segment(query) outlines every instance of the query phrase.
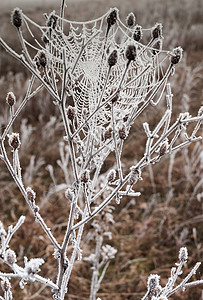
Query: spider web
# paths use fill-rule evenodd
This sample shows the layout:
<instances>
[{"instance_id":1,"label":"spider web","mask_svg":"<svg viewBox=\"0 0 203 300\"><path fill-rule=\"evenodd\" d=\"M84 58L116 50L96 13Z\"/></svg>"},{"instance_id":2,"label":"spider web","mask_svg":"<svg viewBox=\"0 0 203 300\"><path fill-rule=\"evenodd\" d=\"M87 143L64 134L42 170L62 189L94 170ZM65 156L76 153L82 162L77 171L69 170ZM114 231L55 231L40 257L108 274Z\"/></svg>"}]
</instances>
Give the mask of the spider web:
<instances>
[{"instance_id":1,"label":"spider web","mask_svg":"<svg viewBox=\"0 0 203 300\"><path fill-rule=\"evenodd\" d=\"M163 64L169 53L160 49L157 55L153 55L153 43L146 45L135 41L132 37L135 28L130 28L124 25L119 18L118 9L114 8L101 17L95 20L87 22L76 22L63 19L64 25L64 30L62 31L58 23L51 34L46 26L39 26L24 15L27 28L31 33L29 23L38 27L42 33L49 41L48 46L42 46L39 42L35 40L39 47L44 50L52 65L57 77L63 80L64 66L63 58L65 54L65 63L68 69L68 78L66 82L66 88L68 93L73 96L74 105L77 111L77 119L78 127L84 120L84 111L86 116L91 115L100 104L107 102L109 98L116 90L120 83L126 67L127 61L125 56L126 48L129 44L135 45L137 54L136 60L131 63L122 82L118 100L115 105L114 113L115 121L119 120L124 116L129 114L133 107L136 107L145 100L156 87L164 76ZM111 112L109 107L109 103L99 108L99 118L97 118L97 123L105 127L109 124L111 117ZM110 29L108 36L106 34L107 23L106 18L113 10L117 11L117 21ZM118 52L118 60L115 66L111 68L110 74L108 73L109 67L107 62L109 55L115 48ZM142 30L150 33L152 28ZM53 13L53 14L59 21L60 17ZM95 123L95 117L91 120ZM69 33L65 34L66 30Z\"/></svg>"}]
</instances>

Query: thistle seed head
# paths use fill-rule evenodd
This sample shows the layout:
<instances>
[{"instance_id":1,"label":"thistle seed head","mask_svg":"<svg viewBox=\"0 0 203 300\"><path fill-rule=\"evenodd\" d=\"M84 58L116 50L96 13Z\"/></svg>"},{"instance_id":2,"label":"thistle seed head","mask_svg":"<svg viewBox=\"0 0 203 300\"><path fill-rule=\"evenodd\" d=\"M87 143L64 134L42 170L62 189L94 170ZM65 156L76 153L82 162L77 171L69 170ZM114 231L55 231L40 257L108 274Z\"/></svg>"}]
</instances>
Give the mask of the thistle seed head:
<instances>
[{"instance_id":1,"label":"thistle seed head","mask_svg":"<svg viewBox=\"0 0 203 300\"><path fill-rule=\"evenodd\" d=\"M114 8L114 11L113 9L109 15L108 15L107 19L107 23L109 27L115 24L117 19L117 12Z\"/></svg>"},{"instance_id":2,"label":"thistle seed head","mask_svg":"<svg viewBox=\"0 0 203 300\"><path fill-rule=\"evenodd\" d=\"M20 143L19 133L12 133L10 136L8 133L8 139L9 137L8 141L11 148L13 148L14 151L18 149L19 147L20 149L21 141Z\"/></svg>"},{"instance_id":3,"label":"thistle seed head","mask_svg":"<svg viewBox=\"0 0 203 300\"><path fill-rule=\"evenodd\" d=\"M188 252L186 247L181 247L179 253L179 260L184 263L187 261L188 257Z\"/></svg>"},{"instance_id":4,"label":"thistle seed head","mask_svg":"<svg viewBox=\"0 0 203 300\"><path fill-rule=\"evenodd\" d=\"M10 264L11 265L15 263L17 261L15 252L13 250L9 249L7 250L6 250L5 254L5 258L6 262Z\"/></svg>"},{"instance_id":5,"label":"thistle seed head","mask_svg":"<svg viewBox=\"0 0 203 300\"><path fill-rule=\"evenodd\" d=\"M152 38L155 39L161 37L162 37L162 27L163 27L161 23L156 23L154 27L153 26L152 34Z\"/></svg>"},{"instance_id":6,"label":"thistle seed head","mask_svg":"<svg viewBox=\"0 0 203 300\"><path fill-rule=\"evenodd\" d=\"M131 27L135 25L136 18L133 12L132 12L130 13L129 13L126 19L126 23L128 27Z\"/></svg>"},{"instance_id":7,"label":"thistle seed head","mask_svg":"<svg viewBox=\"0 0 203 300\"><path fill-rule=\"evenodd\" d=\"M110 170L107 176L107 182L110 183L114 181L116 177L116 172L113 168L112 170Z\"/></svg>"},{"instance_id":8,"label":"thistle seed head","mask_svg":"<svg viewBox=\"0 0 203 300\"><path fill-rule=\"evenodd\" d=\"M20 28L22 24L22 10L18 8L15 8L12 13L11 15L11 19L12 23L16 28Z\"/></svg>"},{"instance_id":9,"label":"thistle seed head","mask_svg":"<svg viewBox=\"0 0 203 300\"><path fill-rule=\"evenodd\" d=\"M155 289L158 285L159 287L159 282L160 276L159 276L155 274L151 274L148 278L147 287L148 285L148 290L150 290Z\"/></svg>"},{"instance_id":10,"label":"thistle seed head","mask_svg":"<svg viewBox=\"0 0 203 300\"><path fill-rule=\"evenodd\" d=\"M16 103L16 98L13 92L9 92L7 95L6 100L7 104L11 107Z\"/></svg>"},{"instance_id":11,"label":"thistle seed head","mask_svg":"<svg viewBox=\"0 0 203 300\"><path fill-rule=\"evenodd\" d=\"M108 60L108 64L110 68L114 66L117 62L118 57L117 50L113 50L113 52L109 55Z\"/></svg>"},{"instance_id":12,"label":"thistle seed head","mask_svg":"<svg viewBox=\"0 0 203 300\"><path fill-rule=\"evenodd\" d=\"M55 29L56 27L58 18L55 14L55 12L54 12L50 13L50 14L48 18L46 23L47 27L51 27L49 28Z\"/></svg>"},{"instance_id":13,"label":"thistle seed head","mask_svg":"<svg viewBox=\"0 0 203 300\"><path fill-rule=\"evenodd\" d=\"M134 61L136 57L136 47L133 45L128 45L128 46L125 53L126 57L129 61Z\"/></svg>"},{"instance_id":14,"label":"thistle seed head","mask_svg":"<svg viewBox=\"0 0 203 300\"><path fill-rule=\"evenodd\" d=\"M74 120L75 116L75 108L71 106L68 106L67 111L68 120L69 118L72 122Z\"/></svg>"},{"instance_id":15,"label":"thistle seed head","mask_svg":"<svg viewBox=\"0 0 203 300\"><path fill-rule=\"evenodd\" d=\"M39 63L44 69L46 65L47 63L47 61L46 56L44 51L40 51L39 54Z\"/></svg>"},{"instance_id":16,"label":"thistle seed head","mask_svg":"<svg viewBox=\"0 0 203 300\"><path fill-rule=\"evenodd\" d=\"M133 35L133 39L138 42L141 40L143 35L142 28L140 25L136 25L135 30Z\"/></svg>"},{"instance_id":17,"label":"thistle seed head","mask_svg":"<svg viewBox=\"0 0 203 300\"><path fill-rule=\"evenodd\" d=\"M122 128L121 127L118 131L119 137L121 140L125 140L127 138L127 134L125 125L123 125Z\"/></svg>"},{"instance_id":18,"label":"thistle seed head","mask_svg":"<svg viewBox=\"0 0 203 300\"><path fill-rule=\"evenodd\" d=\"M180 47L176 47L178 48L173 49L171 60L172 65L176 64L182 59L182 55L183 49Z\"/></svg>"}]
</instances>

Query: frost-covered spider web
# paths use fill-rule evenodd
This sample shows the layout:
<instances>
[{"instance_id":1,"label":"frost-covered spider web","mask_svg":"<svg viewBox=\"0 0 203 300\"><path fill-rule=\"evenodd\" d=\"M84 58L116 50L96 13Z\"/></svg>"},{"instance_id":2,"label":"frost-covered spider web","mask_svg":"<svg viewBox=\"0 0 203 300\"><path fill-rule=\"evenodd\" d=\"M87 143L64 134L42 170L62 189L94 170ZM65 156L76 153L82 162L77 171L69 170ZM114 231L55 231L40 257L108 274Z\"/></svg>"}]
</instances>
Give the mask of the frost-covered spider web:
<instances>
[{"instance_id":1,"label":"frost-covered spider web","mask_svg":"<svg viewBox=\"0 0 203 300\"><path fill-rule=\"evenodd\" d=\"M116 122L127 115L144 101L157 90L159 86L163 89L165 84L168 73L165 62L169 52L162 50L162 45L161 24L156 24L154 28L143 29L135 23L135 19L133 20L134 24L126 25L120 21L118 9L114 8L101 17L95 20L87 22L76 22L62 19L53 12L47 18L47 26L40 26L31 21L28 17L24 16L25 22L31 33L30 23L38 28L42 33L42 38L44 45L40 42L35 40L38 46L34 48L44 51L50 66L50 70L54 71L59 82L64 80L64 65L67 69L66 83L66 92L72 96L77 113L77 126L80 126L84 121L84 116L89 116L100 107L96 123L106 127L110 123L111 117L110 100L117 90L119 96L114 106L114 117ZM129 63L126 57L126 50L129 45L134 45L136 50L136 58ZM110 69L108 62L109 55L116 49L118 58L116 64ZM148 43L144 44L141 39L143 33L149 37ZM112 14L115 16L114 24L109 25L108 21ZM153 35L157 28L158 36ZM63 20L63 31L60 24ZM95 118L92 118L92 124L95 123ZM91 126L91 119L88 124Z\"/></svg>"}]
</instances>

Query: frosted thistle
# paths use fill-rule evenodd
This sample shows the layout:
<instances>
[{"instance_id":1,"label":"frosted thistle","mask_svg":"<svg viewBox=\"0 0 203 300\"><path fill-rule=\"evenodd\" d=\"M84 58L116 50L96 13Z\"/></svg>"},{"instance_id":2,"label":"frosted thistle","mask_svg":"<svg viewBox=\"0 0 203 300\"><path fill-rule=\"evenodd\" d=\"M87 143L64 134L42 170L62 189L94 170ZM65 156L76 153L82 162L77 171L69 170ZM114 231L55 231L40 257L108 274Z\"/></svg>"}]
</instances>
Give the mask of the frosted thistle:
<instances>
[{"instance_id":1,"label":"frosted thistle","mask_svg":"<svg viewBox=\"0 0 203 300\"><path fill-rule=\"evenodd\" d=\"M13 25L18 29L21 27L22 23L22 10L18 8L15 8L12 13L11 16L11 20Z\"/></svg>"},{"instance_id":2,"label":"frosted thistle","mask_svg":"<svg viewBox=\"0 0 203 300\"><path fill-rule=\"evenodd\" d=\"M142 28L140 25L136 25L135 30L133 35L133 39L138 42L141 40L143 35Z\"/></svg>"},{"instance_id":3,"label":"frosted thistle","mask_svg":"<svg viewBox=\"0 0 203 300\"><path fill-rule=\"evenodd\" d=\"M126 19L126 23L128 27L131 27L135 25L136 18L133 12L132 12L130 13L129 13Z\"/></svg>"},{"instance_id":4,"label":"frosted thistle","mask_svg":"<svg viewBox=\"0 0 203 300\"><path fill-rule=\"evenodd\" d=\"M171 64L173 65L178 63L182 58L183 49L180 47L176 47L178 48L174 48L172 53L171 56L172 56L171 59Z\"/></svg>"},{"instance_id":5,"label":"frosted thistle","mask_svg":"<svg viewBox=\"0 0 203 300\"><path fill-rule=\"evenodd\" d=\"M113 168L112 171L111 169L107 176L107 182L110 183L114 181L116 177L116 172Z\"/></svg>"},{"instance_id":6,"label":"frosted thistle","mask_svg":"<svg viewBox=\"0 0 203 300\"><path fill-rule=\"evenodd\" d=\"M186 247L181 247L179 253L179 260L184 263L187 261L188 257L188 252Z\"/></svg>"},{"instance_id":7,"label":"frosted thistle","mask_svg":"<svg viewBox=\"0 0 203 300\"><path fill-rule=\"evenodd\" d=\"M7 104L11 107L16 103L16 98L13 92L8 92L7 97L6 95L6 100Z\"/></svg>"},{"instance_id":8,"label":"frosted thistle","mask_svg":"<svg viewBox=\"0 0 203 300\"><path fill-rule=\"evenodd\" d=\"M115 24L117 19L117 11L116 10L112 10L110 14L108 15L107 19L107 23L109 27Z\"/></svg>"},{"instance_id":9,"label":"frosted thistle","mask_svg":"<svg viewBox=\"0 0 203 300\"><path fill-rule=\"evenodd\" d=\"M152 38L155 39L159 38L160 36L162 39L162 24L160 23L156 23L152 30Z\"/></svg>"},{"instance_id":10,"label":"frosted thistle","mask_svg":"<svg viewBox=\"0 0 203 300\"><path fill-rule=\"evenodd\" d=\"M128 46L125 53L126 57L130 63L131 60L132 61L134 61L136 57L136 47L133 45L128 45Z\"/></svg>"},{"instance_id":11,"label":"frosted thistle","mask_svg":"<svg viewBox=\"0 0 203 300\"><path fill-rule=\"evenodd\" d=\"M117 50L113 50L113 51L109 56L108 60L108 64L110 68L114 66L117 62L118 57L117 52Z\"/></svg>"},{"instance_id":12,"label":"frosted thistle","mask_svg":"<svg viewBox=\"0 0 203 300\"><path fill-rule=\"evenodd\" d=\"M10 249L8 249L7 251L6 249L5 255L5 259L7 263L11 265L15 263L16 263L17 259L16 260L16 255L14 251Z\"/></svg>"},{"instance_id":13,"label":"frosted thistle","mask_svg":"<svg viewBox=\"0 0 203 300\"><path fill-rule=\"evenodd\" d=\"M8 133L8 139L9 145L14 151L20 148L21 142L20 143L19 133L13 133L9 135Z\"/></svg>"}]
</instances>

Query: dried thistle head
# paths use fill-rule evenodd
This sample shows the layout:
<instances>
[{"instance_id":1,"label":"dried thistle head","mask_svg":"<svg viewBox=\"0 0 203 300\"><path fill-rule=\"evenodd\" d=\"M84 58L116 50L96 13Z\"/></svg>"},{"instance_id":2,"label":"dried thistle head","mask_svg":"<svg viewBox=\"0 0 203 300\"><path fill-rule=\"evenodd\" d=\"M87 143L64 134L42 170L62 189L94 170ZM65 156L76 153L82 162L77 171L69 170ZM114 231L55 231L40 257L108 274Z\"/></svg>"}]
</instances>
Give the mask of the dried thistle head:
<instances>
[{"instance_id":1,"label":"dried thistle head","mask_svg":"<svg viewBox=\"0 0 203 300\"><path fill-rule=\"evenodd\" d=\"M129 62L130 61L134 61L136 58L136 47L133 45L128 45L127 49L126 50L125 55Z\"/></svg>"},{"instance_id":2,"label":"dried thistle head","mask_svg":"<svg viewBox=\"0 0 203 300\"><path fill-rule=\"evenodd\" d=\"M162 39L162 27L163 27L161 23L156 23L152 30L152 38L155 39L161 37Z\"/></svg>"},{"instance_id":3,"label":"dried thistle head","mask_svg":"<svg viewBox=\"0 0 203 300\"><path fill-rule=\"evenodd\" d=\"M110 170L107 176L107 182L110 183L114 181L116 177L116 172L113 168L112 170Z\"/></svg>"},{"instance_id":4,"label":"dried thistle head","mask_svg":"<svg viewBox=\"0 0 203 300\"><path fill-rule=\"evenodd\" d=\"M6 100L7 104L11 107L16 103L16 98L13 92L8 92L7 97L6 95Z\"/></svg>"},{"instance_id":5,"label":"dried thistle head","mask_svg":"<svg viewBox=\"0 0 203 300\"><path fill-rule=\"evenodd\" d=\"M174 48L172 53L171 56L172 56L171 59L171 64L173 65L178 63L182 58L183 49L180 47L176 47L178 48Z\"/></svg>"},{"instance_id":6,"label":"dried thistle head","mask_svg":"<svg viewBox=\"0 0 203 300\"><path fill-rule=\"evenodd\" d=\"M7 263L11 265L15 263L16 263L17 259L16 260L16 255L14 251L10 249L8 249L7 251L6 249L5 255L5 259Z\"/></svg>"},{"instance_id":7,"label":"dried thistle head","mask_svg":"<svg viewBox=\"0 0 203 300\"><path fill-rule=\"evenodd\" d=\"M47 21L46 22L47 27L49 27L53 29L55 29L57 24L58 17L55 15L55 11L53 11L48 17Z\"/></svg>"},{"instance_id":8,"label":"dried thistle head","mask_svg":"<svg viewBox=\"0 0 203 300\"><path fill-rule=\"evenodd\" d=\"M27 197L29 201L33 203L34 202L36 198L36 194L33 190L32 188L28 187L27 186L26 191Z\"/></svg>"},{"instance_id":9,"label":"dried thistle head","mask_svg":"<svg viewBox=\"0 0 203 300\"><path fill-rule=\"evenodd\" d=\"M133 39L138 42L141 40L143 35L142 28L140 25L136 25L135 30L133 35Z\"/></svg>"},{"instance_id":10,"label":"dried thistle head","mask_svg":"<svg viewBox=\"0 0 203 300\"><path fill-rule=\"evenodd\" d=\"M129 13L126 19L126 23L128 27L131 27L135 25L136 18L133 12L132 12L130 13Z\"/></svg>"},{"instance_id":11,"label":"dried thistle head","mask_svg":"<svg viewBox=\"0 0 203 300\"><path fill-rule=\"evenodd\" d=\"M128 181L131 186L135 184L138 180L142 180L141 174L141 170L136 168L137 167L133 166L129 169L131 170L130 175Z\"/></svg>"},{"instance_id":12,"label":"dried thistle head","mask_svg":"<svg viewBox=\"0 0 203 300\"><path fill-rule=\"evenodd\" d=\"M122 127L118 129L119 138L122 140L125 140L127 137L127 132L126 127L124 124Z\"/></svg>"},{"instance_id":13,"label":"dried thistle head","mask_svg":"<svg viewBox=\"0 0 203 300\"><path fill-rule=\"evenodd\" d=\"M44 51L40 51L38 54L39 59L39 63L44 69L47 63L47 61L46 56Z\"/></svg>"},{"instance_id":14,"label":"dried thistle head","mask_svg":"<svg viewBox=\"0 0 203 300\"><path fill-rule=\"evenodd\" d=\"M117 19L117 12L115 9L111 11L107 18L107 23L109 27L115 24Z\"/></svg>"},{"instance_id":15,"label":"dried thistle head","mask_svg":"<svg viewBox=\"0 0 203 300\"><path fill-rule=\"evenodd\" d=\"M186 247L181 247L179 253L179 260L184 263L187 261L188 257L188 252Z\"/></svg>"},{"instance_id":16,"label":"dried thistle head","mask_svg":"<svg viewBox=\"0 0 203 300\"><path fill-rule=\"evenodd\" d=\"M9 135L8 133L8 141L10 146L14 151L18 149L19 147L20 149L21 141L20 143L19 133L13 133Z\"/></svg>"},{"instance_id":17,"label":"dried thistle head","mask_svg":"<svg viewBox=\"0 0 203 300\"><path fill-rule=\"evenodd\" d=\"M67 111L68 120L69 118L72 122L74 120L75 116L75 108L71 106L68 106Z\"/></svg>"},{"instance_id":18,"label":"dried thistle head","mask_svg":"<svg viewBox=\"0 0 203 300\"><path fill-rule=\"evenodd\" d=\"M21 27L22 23L22 10L18 8L15 8L12 13L11 16L11 20L13 25L18 29Z\"/></svg>"},{"instance_id":19,"label":"dried thistle head","mask_svg":"<svg viewBox=\"0 0 203 300\"><path fill-rule=\"evenodd\" d=\"M109 55L108 60L108 64L110 68L114 66L117 62L118 57L117 50L113 50L113 52Z\"/></svg>"}]
</instances>

